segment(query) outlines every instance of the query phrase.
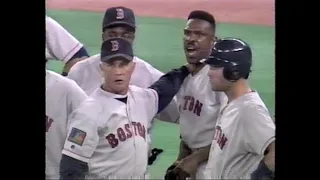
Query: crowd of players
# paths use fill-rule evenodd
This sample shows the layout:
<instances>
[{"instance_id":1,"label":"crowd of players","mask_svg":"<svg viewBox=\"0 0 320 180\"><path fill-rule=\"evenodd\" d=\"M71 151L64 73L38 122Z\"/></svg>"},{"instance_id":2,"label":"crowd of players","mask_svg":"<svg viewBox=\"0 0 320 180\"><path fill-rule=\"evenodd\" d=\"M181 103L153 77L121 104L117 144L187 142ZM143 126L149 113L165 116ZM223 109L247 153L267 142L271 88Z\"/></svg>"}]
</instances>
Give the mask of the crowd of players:
<instances>
[{"instance_id":1,"label":"crowd of players","mask_svg":"<svg viewBox=\"0 0 320 180\"><path fill-rule=\"evenodd\" d=\"M155 118L160 120L180 124L180 140L179 155L165 173L164 180L189 179L273 179L275 170L275 126L265 105L256 91L252 90L247 81L251 72L252 54L250 46L242 40L235 38L216 38L216 21L210 13L196 10L190 13L185 26L183 38L186 64L165 74L136 56L132 48L137 30L134 12L129 7L111 7L106 10L102 23L102 43L100 53L90 57L82 44L53 19L46 16L46 59L57 59L66 63L61 75L46 69L46 179L83 179L88 178L107 179L148 178L148 168L163 150L152 147L151 129Z\"/></svg>"}]
</instances>

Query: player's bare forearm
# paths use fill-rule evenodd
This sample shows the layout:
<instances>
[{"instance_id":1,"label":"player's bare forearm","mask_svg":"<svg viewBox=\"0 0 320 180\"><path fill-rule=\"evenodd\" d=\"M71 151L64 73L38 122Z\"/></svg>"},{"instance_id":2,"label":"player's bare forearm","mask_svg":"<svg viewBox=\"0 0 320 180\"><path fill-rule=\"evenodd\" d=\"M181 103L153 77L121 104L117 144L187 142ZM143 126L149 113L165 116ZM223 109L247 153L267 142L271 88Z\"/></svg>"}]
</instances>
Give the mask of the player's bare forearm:
<instances>
[{"instance_id":1,"label":"player's bare forearm","mask_svg":"<svg viewBox=\"0 0 320 180\"><path fill-rule=\"evenodd\" d=\"M190 158L194 160L199 165L204 162L208 161L211 145L211 144L209 145L204 147L194 152L186 158Z\"/></svg>"},{"instance_id":2,"label":"player's bare forearm","mask_svg":"<svg viewBox=\"0 0 320 180\"><path fill-rule=\"evenodd\" d=\"M190 155L192 152L190 148L181 140L180 139L179 154L177 160L178 161L179 161Z\"/></svg>"},{"instance_id":3,"label":"player's bare forearm","mask_svg":"<svg viewBox=\"0 0 320 180\"><path fill-rule=\"evenodd\" d=\"M173 166L174 166L172 171L179 176L179 179L185 179L185 177L191 177L191 179L194 179L195 176L198 168L200 164L207 161L209 156L209 153L211 145L208 145L208 146L201 148L193 152L188 156L176 161ZM170 171L166 172L169 173L170 173Z\"/></svg>"},{"instance_id":4,"label":"player's bare forearm","mask_svg":"<svg viewBox=\"0 0 320 180\"><path fill-rule=\"evenodd\" d=\"M70 59L65 65L63 71L63 75L65 75L66 76L70 70L72 66L78 62L88 58L89 56L89 55L85 47L81 47Z\"/></svg>"},{"instance_id":5,"label":"player's bare forearm","mask_svg":"<svg viewBox=\"0 0 320 180\"><path fill-rule=\"evenodd\" d=\"M275 142L273 142L268 146L267 151L267 153L265 155L264 160L263 158L264 162L270 171L271 170L273 173L275 170Z\"/></svg>"},{"instance_id":6,"label":"player's bare forearm","mask_svg":"<svg viewBox=\"0 0 320 180\"><path fill-rule=\"evenodd\" d=\"M73 65L80 61L81 61L88 58L87 56L84 56L80 58L75 58L68 61L65 65L63 69L63 73L67 74L69 72Z\"/></svg>"}]
</instances>

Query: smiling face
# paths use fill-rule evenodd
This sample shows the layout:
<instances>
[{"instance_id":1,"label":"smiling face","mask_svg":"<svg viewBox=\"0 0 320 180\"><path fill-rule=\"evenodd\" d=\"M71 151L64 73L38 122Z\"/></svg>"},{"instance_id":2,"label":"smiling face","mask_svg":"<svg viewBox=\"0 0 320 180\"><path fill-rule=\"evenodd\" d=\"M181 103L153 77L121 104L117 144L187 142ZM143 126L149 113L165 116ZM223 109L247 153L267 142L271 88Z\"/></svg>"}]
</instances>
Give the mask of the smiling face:
<instances>
[{"instance_id":1,"label":"smiling face","mask_svg":"<svg viewBox=\"0 0 320 180\"><path fill-rule=\"evenodd\" d=\"M184 39L183 37L184 45L184 49L185 53L188 63L195 64L210 55L211 49L213 45L215 38L215 33L210 23L206 21L198 19L190 19L189 21L188 19L186 26L184 30Z\"/></svg>"},{"instance_id":2,"label":"smiling face","mask_svg":"<svg viewBox=\"0 0 320 180\"><path fill-rule=\"evenodd\" d=\"M103 75L106 87L107 90L113 93L118 94L125 94L128 90L129 84L131 77L135 64L132 60L128 60L123 58L115 58L106 62L102 62L100 65Z\"/></svg>"}]
</instances>

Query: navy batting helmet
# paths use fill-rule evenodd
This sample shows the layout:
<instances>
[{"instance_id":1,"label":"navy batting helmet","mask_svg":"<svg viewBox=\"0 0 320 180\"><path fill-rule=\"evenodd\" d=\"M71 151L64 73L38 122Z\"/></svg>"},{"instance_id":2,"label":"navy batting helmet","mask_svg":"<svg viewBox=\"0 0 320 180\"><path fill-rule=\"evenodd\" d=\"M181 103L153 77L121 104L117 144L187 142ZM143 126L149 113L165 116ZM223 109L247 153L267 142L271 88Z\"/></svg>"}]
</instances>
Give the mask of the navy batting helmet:
<instances>
[{"instance_id":1,"label":"navy batting helmet","mask_svg":"<svg viewBox=\"0 0 320 180\"><path fill-rule=\"evenodd\" d=\"M247 79L251 70L252 60L252 54L250 46L242 40L234 38L223 38L216 41L213 46L211 55L206 59L205 63L215 67L224 67L223 74L226 79L233 82L238 80L241 78Z\"/></svg>"}]
</instances>

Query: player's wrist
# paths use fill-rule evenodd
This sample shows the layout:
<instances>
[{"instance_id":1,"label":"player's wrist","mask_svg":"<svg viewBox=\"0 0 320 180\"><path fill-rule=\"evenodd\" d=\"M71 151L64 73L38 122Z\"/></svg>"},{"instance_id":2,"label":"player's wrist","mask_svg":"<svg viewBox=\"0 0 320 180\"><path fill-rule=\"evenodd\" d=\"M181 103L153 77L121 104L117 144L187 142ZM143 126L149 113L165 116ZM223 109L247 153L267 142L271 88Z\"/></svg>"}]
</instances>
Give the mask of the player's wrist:
<instances>
[{"instance_id":1,"label":"player's wrist","mask_svg":"<svg viewBox=\"0 0 320 180\"><path fill-rule=\"evenodd\" d=\"M185 158L187 160L188 160L192 161L198 165L200 165L202 162L201 157L198 153L194 153L190 155Z\"/></svg>"},{"instance_id":2,"label":"player's wrist","mask_svg":"<svg viewBox=\"0 0 320 180\"><path fill-rule=\"evenodd\" d=\"M201 148L199 148L192 153L189 158L192 158L198 165L202 164L202 163L207 161L209 157L210 149L211 145L206 146Z\"/></svg>"}]
</instances>

